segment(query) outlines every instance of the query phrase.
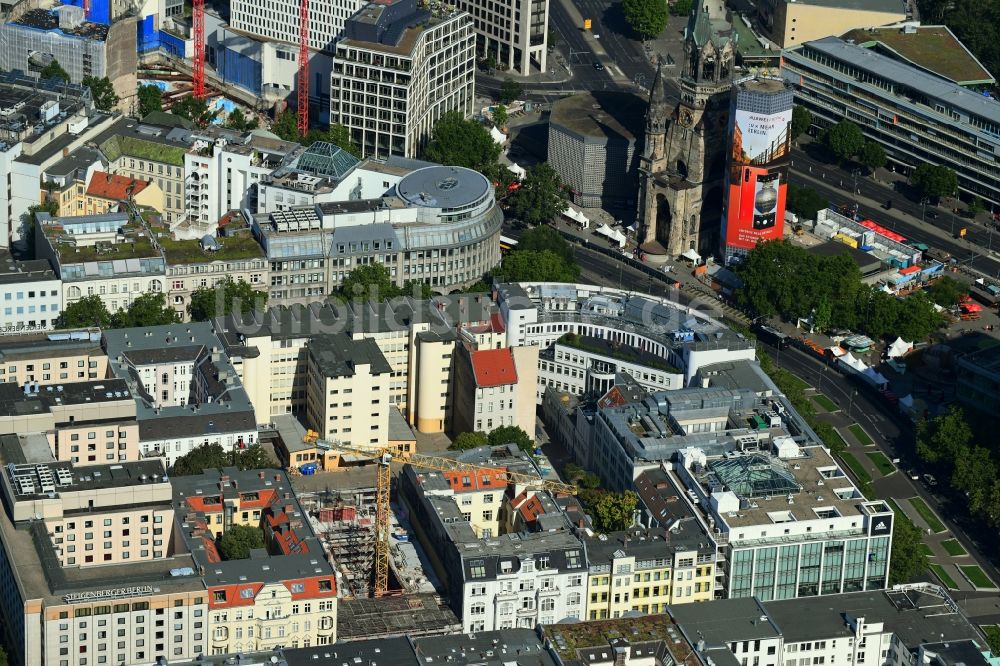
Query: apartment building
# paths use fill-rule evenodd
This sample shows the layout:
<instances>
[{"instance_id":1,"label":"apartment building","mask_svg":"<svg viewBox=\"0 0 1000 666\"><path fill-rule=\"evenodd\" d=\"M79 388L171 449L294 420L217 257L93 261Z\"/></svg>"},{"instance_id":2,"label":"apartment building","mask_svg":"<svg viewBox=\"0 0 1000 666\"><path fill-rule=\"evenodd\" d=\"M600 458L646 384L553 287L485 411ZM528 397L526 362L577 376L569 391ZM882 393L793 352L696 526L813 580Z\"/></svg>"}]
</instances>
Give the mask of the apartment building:
<instances>
[{"instance_id":1,"label":"apartment building","mask_svg":"<svg viewBox=\"0 0 1000 666\"><path fill-rule=\"evenodd\" d=\"M257 442L257 423L253 408L236 372L211 324L202 322L131 329L108 330L103 333L102 346L109 358L109 374L126 382L135 402L139 427L139 450L142 457L162 457L168 467L179 457L202 445L217 444L227 451L248 447Z\"/></svg>"},{"instance_id":2,"label":"apartment building","mask_svg":"<svg viewBox=\"0 0 1000 666\"><path fill-rule=\"evenodd\" d=\"M454 454L459 461L495 466L495 471L463 472L424 472L405 466L400 482L401 492L413 518L412 522L425 547L436 553L442 579L447 581L450 602L467 632L519 627L530 628L539 623L552 623L564 618L584 618L587 566L585 548L556 502L546 492L535 492L519 485L507 487L505 470L539 474L531 458L511 445L507 447L487 447Z\"/></svg>"},{"instance_id":3,"label":"apartment building","mask_svg":"<svg viewBox=\"0 0 1000 666\"><path fill-rule=\"evenodd\" d=\"M415 159L426 144L437 121L445 113L456 111L467 117L472 115L475 95L475 37L470 16L464 12L447 11L440 7L418 8L416 0L395 0L389 3L368 3L346 22L344 38L337 43L330 88L330 119L347 127L364 157L388 158L391 154Z\"/></svg>"},{"instance_id":4,"label":"apartment building","mask_svg":"<svg viewBox=\"0 0 1000 666\"><path fill-rule=\"evenodd\" d=\"M308 347L308 362L309 384L307 391L307 420L323 439L340 441L350 446L381 448L387 444L389 410L388 387L392 369L374 341L370 339L353 340L343 333L312 338Z\"/></svg>"},{"instance_id":5,"label":"apartment building","mask_svg":"<svg viewBox=\"0 0 1000 666\"><path fill-rule=\"evenodd\" d=\"M294 494L288 477L280 470L241 470L225 467L195 476L179 477L173 481L173 500L181 536L196 562L203 568L211 626L208 654L266 650L281 646L304 647L333 644L336 640L337 592L335 573ZM248 559L222 560L217 549L217 540L236 524L261 529L266 548L252 551Z\"/></svg>"},{"instance_id":6,"label":"apartment building","mask_svg":"<svg viewBox=\"0 0 1000 666\"><path fill-rule=\"evenodd\" d=\"M2 552L0 556L0 599L5 617L12 619L3 626L13 661L29 666L81 664L84 658L95 663L142 664L155 662L157 658L192 659L208 650L208 596L201 578L194 575L195 561L184 549L172 549L171 487L161 461L127 462L78 468L69 462L55 462L11 435L0 436L0 456L3 460L2 490L5 509L0 517Z\"/></svg>"},{"instance_id":7,"label":"apartment building","mask_svg":"<svg viewBox=\"0 0 1000 666\"><path fill-rule=\"evenodd\" d=\"M101 332L97 329L81 329L47 333L31 333L0 338L0 380L22 386L26 383L37 383L43 386L53 384L65 384L99 379L107 376L108 362L100 344Z\"/></svg>"},{"instance_id":8,"label":"apartment building","mask_svg":"<svg viewBox=\"0 0 1000 666\"><path fill-rule=\"evenodd\" d=\"M0 249L0 303L3 315L0 319L0 326L7 334L38 330L50 330L54 328L62 309L62 293L61 284L48 260L16 261L8 251Z\"/></svg>"},{"instance_id":9,"label":"apartment building","mask_svg":"<svg viewBox=\"0 0 1000 666\"><path fill-rule=\"evenodd\" d=\"M83 197L83 213L78 210L75 214L94 215L118 211L122 201L128 201L140 207L148 207L158 211L163 211L165 207L165 200L163 192L158 185L147 180L141 180L96 170L90 178Z\"/></svg>"},{"instance_id":10,"label":"apartment building","mask_svg":"<svg viewBox=\"0 0 1000 666\"><path fill-rule=\"evenodd\" d=\"M229 211L256 211L258 204L258 183L281 165L282 161L301 148L298 144L283 141L266 132L241 133L217 127L211 127L194 133L189 138L191 146L184 156L185 189L184 194L187 218L191 224L210 233Z\"/></svg>"},{"instance_id":11,"label":"apartment building","mask_svg":"<svg viewBox=\"0 0 1000 666\"><path fill-rule=\"evenodd\" d=\"M1000 204L1000 103L933 73L918 63L909 63L834 37L824 37L784 51L782 75L794 88L796 102L811 110L815 124L829 126L846 119L858 124L867 138L879 143L896 169L907 173L921 163L940 164L953 169L957 175L961 192Z\"/></svg>"},{"instance_id":12,"label":"apartment building","mask_svg":"<svg viewBox=\"0 0 1000 666\"><path fill-rule=\"evenodd\" d=\"M623 531L585 537L588 565L587 604L586 619L593 620L624 617L626 613L654 614L666 612L669 605L708 601L714 598L714 570L715 548L710 539L694 530L662 530L636 527Z\"/></svg>"},{"instance_id":13,"label":"apartment building","mask_svg":"<svg viewBox=\"0 0 1000 666\"><path fill-rule=\"evenodd\" d=\"M28 437L40 455L48 453L52 460L71 462L74 466L107 465L139 458L139 431L134 400L125 383L119 380L101 379L57 385L42 385L32 382L19 386L10 382L0 384L0 433Z\"/></svg>"},{"instance_id":14,"label":"apartment building","mask_svg":"<svg viewBox=\"0 0 1000 666\"><path fill-rule=\"evenodd\" d=\"M476 431L488 433L502 426L516 426L528 433L534 432L535 412L535 378L539 364L537 347L495 348L480 348L475 342L462 341L457 345L454 378L454 410L453 433Z\"/></svg>"},{"instance_id":15,"label":"apartment building","mask_svg":"<svg viewBox=\"0 0 1000 666\"><path fill-rule=\"evenodd\" d=\"M35 245L38 256L51 262L62 284L62 298L64 307L88 296L98 295L111 312L127 308L132 300L145 293L165 292L165 263L161 252L154 246L147 230L140 221L132 219L129 213L110 213L101 215L52 217L45 213L37 213L35 226Z\"/></svg>"},{"instance_id":16,"label":"apartment building","mask_svg":"<svg viewBox=\"0 0 1000 666\"><path fill-rule=\"evenodd\" d=\"M169 128L144 123L128 118L121 118L93 140L108 164L106 169L118 175L138 180L145 180L155 183L163 193L164 199L163 207L158 209L163 215L166 222L171 225L183 221L186 212L185 197L185 156L189 148L189 144Z\"/></svg>"},{"instance_id":17,"label":"apartment building","mask_svg":"<svg viewBox=\"0 0 1000 666\"><path fill-rule=\"evenodd\" d=\"M686 604L670 608L670 613L684 637L694 645L700 654L698 658L737 663L756 664L760 666L783 666L781 627L770 617L764 605L757 598L742 599L720 599L707 604Z\"/></svg>"}]
</instances>

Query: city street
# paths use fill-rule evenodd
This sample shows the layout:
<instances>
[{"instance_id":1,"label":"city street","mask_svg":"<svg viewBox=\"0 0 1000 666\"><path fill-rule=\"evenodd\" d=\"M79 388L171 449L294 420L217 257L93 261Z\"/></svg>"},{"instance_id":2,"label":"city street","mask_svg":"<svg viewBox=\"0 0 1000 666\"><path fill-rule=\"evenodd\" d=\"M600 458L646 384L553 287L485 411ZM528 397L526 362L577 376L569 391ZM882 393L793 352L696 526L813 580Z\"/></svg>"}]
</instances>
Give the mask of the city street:
<instances>
[{"instance_id":1,"label":"city street","mask_svg":"<svg viewBox=\"0 0 1000 666\"><path fill-rule=\"evenodd\" d=\"M1000 248L1000 237L993 239L993 231L938 207L927 205L926 209L889 185L876 182L869 177L859 175L856 180L852 172L813 158L801 149L793 149L789 179L791 183L814 189L834 205L859 203L859 213L915 241L950 252L956 260L987 275L1000 277L1000 262L988 252L994 243ZM965 239L953 238L963 226L969 230ZM883 205L891 199L893 208L886 210ZM937 216L933 218L926 212L931 212Z\"/></svg>"}]
</instances>

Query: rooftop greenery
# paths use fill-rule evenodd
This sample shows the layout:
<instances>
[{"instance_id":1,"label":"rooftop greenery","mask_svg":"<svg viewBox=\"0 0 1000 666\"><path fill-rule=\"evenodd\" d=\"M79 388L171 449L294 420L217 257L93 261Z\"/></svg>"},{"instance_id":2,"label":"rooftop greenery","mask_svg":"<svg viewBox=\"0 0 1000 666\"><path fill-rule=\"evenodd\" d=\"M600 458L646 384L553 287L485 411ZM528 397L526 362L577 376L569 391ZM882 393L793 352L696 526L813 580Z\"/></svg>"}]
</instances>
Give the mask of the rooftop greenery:
<instances>
[{"instance_id":1,"label":"rooftop greenery","mask_svg":"<svg viewBox=\"0 0 1000 666\"><path fill-rule=\"evenodd\" d=\"M216 251L206 251L201 248L200 241L196 240L174 240L167 238L159 238L158 241L162 247L169 265L205 263L216 261L227 261L245 259L260 258L264 256L263 250L253 237L249 236L236 236L218 238L220 249Z\"/></svg>"},{"instance_id":2,"label":"rooftop greenery","mask_svg":"<svg viewBox=\"0 0 1000 666\"><path fill-rule=\"evenodd\" d=\"M557 342L580 350L613 358L625 362L641 365L670 373L680 374L681 370L672 365L664 359L651 354L639 351L627 346L617 347L606 341L583 337L573 333L567 333L560 337Z\"/></svg>"}]
</instances>

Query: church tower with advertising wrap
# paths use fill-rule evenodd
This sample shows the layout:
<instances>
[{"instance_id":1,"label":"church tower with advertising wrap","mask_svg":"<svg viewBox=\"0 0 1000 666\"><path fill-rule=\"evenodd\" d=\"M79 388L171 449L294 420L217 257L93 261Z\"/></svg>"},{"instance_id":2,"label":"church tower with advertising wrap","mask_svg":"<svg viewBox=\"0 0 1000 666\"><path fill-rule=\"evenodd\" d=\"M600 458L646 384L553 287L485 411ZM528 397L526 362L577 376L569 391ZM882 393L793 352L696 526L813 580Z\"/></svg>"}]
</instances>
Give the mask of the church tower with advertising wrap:
<instances>
[{"instance_id":1,"label":"church tower with advertising wrap","mask_svg":"<svg viewBox=\"0 0 1000 666\"><path fill-rule=\"evenodd\" d=\"M640 225L640 247L647 261L654 263L667 262L689 252L712 252L719 247L720 222L724 195L729 96L735 62L735 46L732 26L723 0L703 0L698 2L686 29L684 66L680 80L680 99L673 107L668 103L662 71L658 71L650 95L644 151L640 161L640 189L638 201L638 218Z\"/></svg>"}]
</instances>

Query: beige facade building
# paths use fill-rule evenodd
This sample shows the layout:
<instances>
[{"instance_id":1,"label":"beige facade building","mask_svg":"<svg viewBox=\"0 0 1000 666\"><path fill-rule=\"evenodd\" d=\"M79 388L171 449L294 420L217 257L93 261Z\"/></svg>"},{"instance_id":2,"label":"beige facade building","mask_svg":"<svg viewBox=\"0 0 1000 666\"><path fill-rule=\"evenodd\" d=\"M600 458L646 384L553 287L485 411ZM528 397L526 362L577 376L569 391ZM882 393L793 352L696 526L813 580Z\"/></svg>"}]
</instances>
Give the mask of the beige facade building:
<instances>
[{"instance_id":1,"label":"beige facade building","mask_svg":"<svg viewBox=\"0 0 1000 666\"><path fill-rule=\"evenodd\" d=\"M308 348L308 361L307 420L322 439L338 441L351 446L364 447L383 447L387 444L389 411L388 382L393 370L372 339L353 340L342 333L312 338Z\"/></svg>"},{"instance_id":2,"label":"beige facade building","mask_svg":"<svg viewBox=\"0 0 1000 666\"><path fill-rule=\"evenodd\" d=\"M136 404L124 381L105 379L54 386L31 383L20 386L11 382L0 384L0 434L14 434L33 439L36 452L52 460L67 461L79 466L112 464L139 459L139 430L136 418Z\"/></svg>"},{"instance_id":3,"label":"beige facade building","mask_svg":"<svg viewBox=\"0 0 1000 666\"><path fill-rule=\"evenodd\" d=\"M825 37L840 35L852 29L876 27L906 20L905 3L895 0L868 0L861 2L853 0L762 0L758 4L759 17L764 27L779 46L786 48Z\"/></svg>"},{"instance_id":4,"label":"beige facade building","mask_svg":"<svg viewBox=\"0 0 1000 666\"><path fill-rule=\"evenodd\" d=\"M51 384L64 384L89 381L107 376L108 365L107 358L100 345L100 331L96 329L71 331L62 331L58 333L32 334L0 338L0 380L22 386L27 382L36 382L43 386Z\"/></svg>"},{"instance_id":5,"label":"beige facade building","mask_svg":"<svg viewBox=\"0 0 1000 666\"><path fill-rule=\"evenodd\" d=\"M50 194L43 188L42 195L43 202L49 196L57 200L61 215L97 215L118 211L120 202L129 201L140 207L149 207L162 212L164 208L164 193L155 182L94 170L87 181L73 179ZM87 172L81 170L78 175L86 177Z\"/></svg>"},{"instance_id":6,"label":"beige facade building","mask_svg":"<svg viewBox=\"0 0 1000 666\"><path fill-rule=\"evenodd\" d=\"M479 348L475 343L463 342L458 345L454 384L455 408L452 429L454 433L476 431L488 433L502 426L517 426L530 435L534 434L535 411L535 391L538 369L538 347L532 346L508 348Z\"/></svg>"}]
</instances>

